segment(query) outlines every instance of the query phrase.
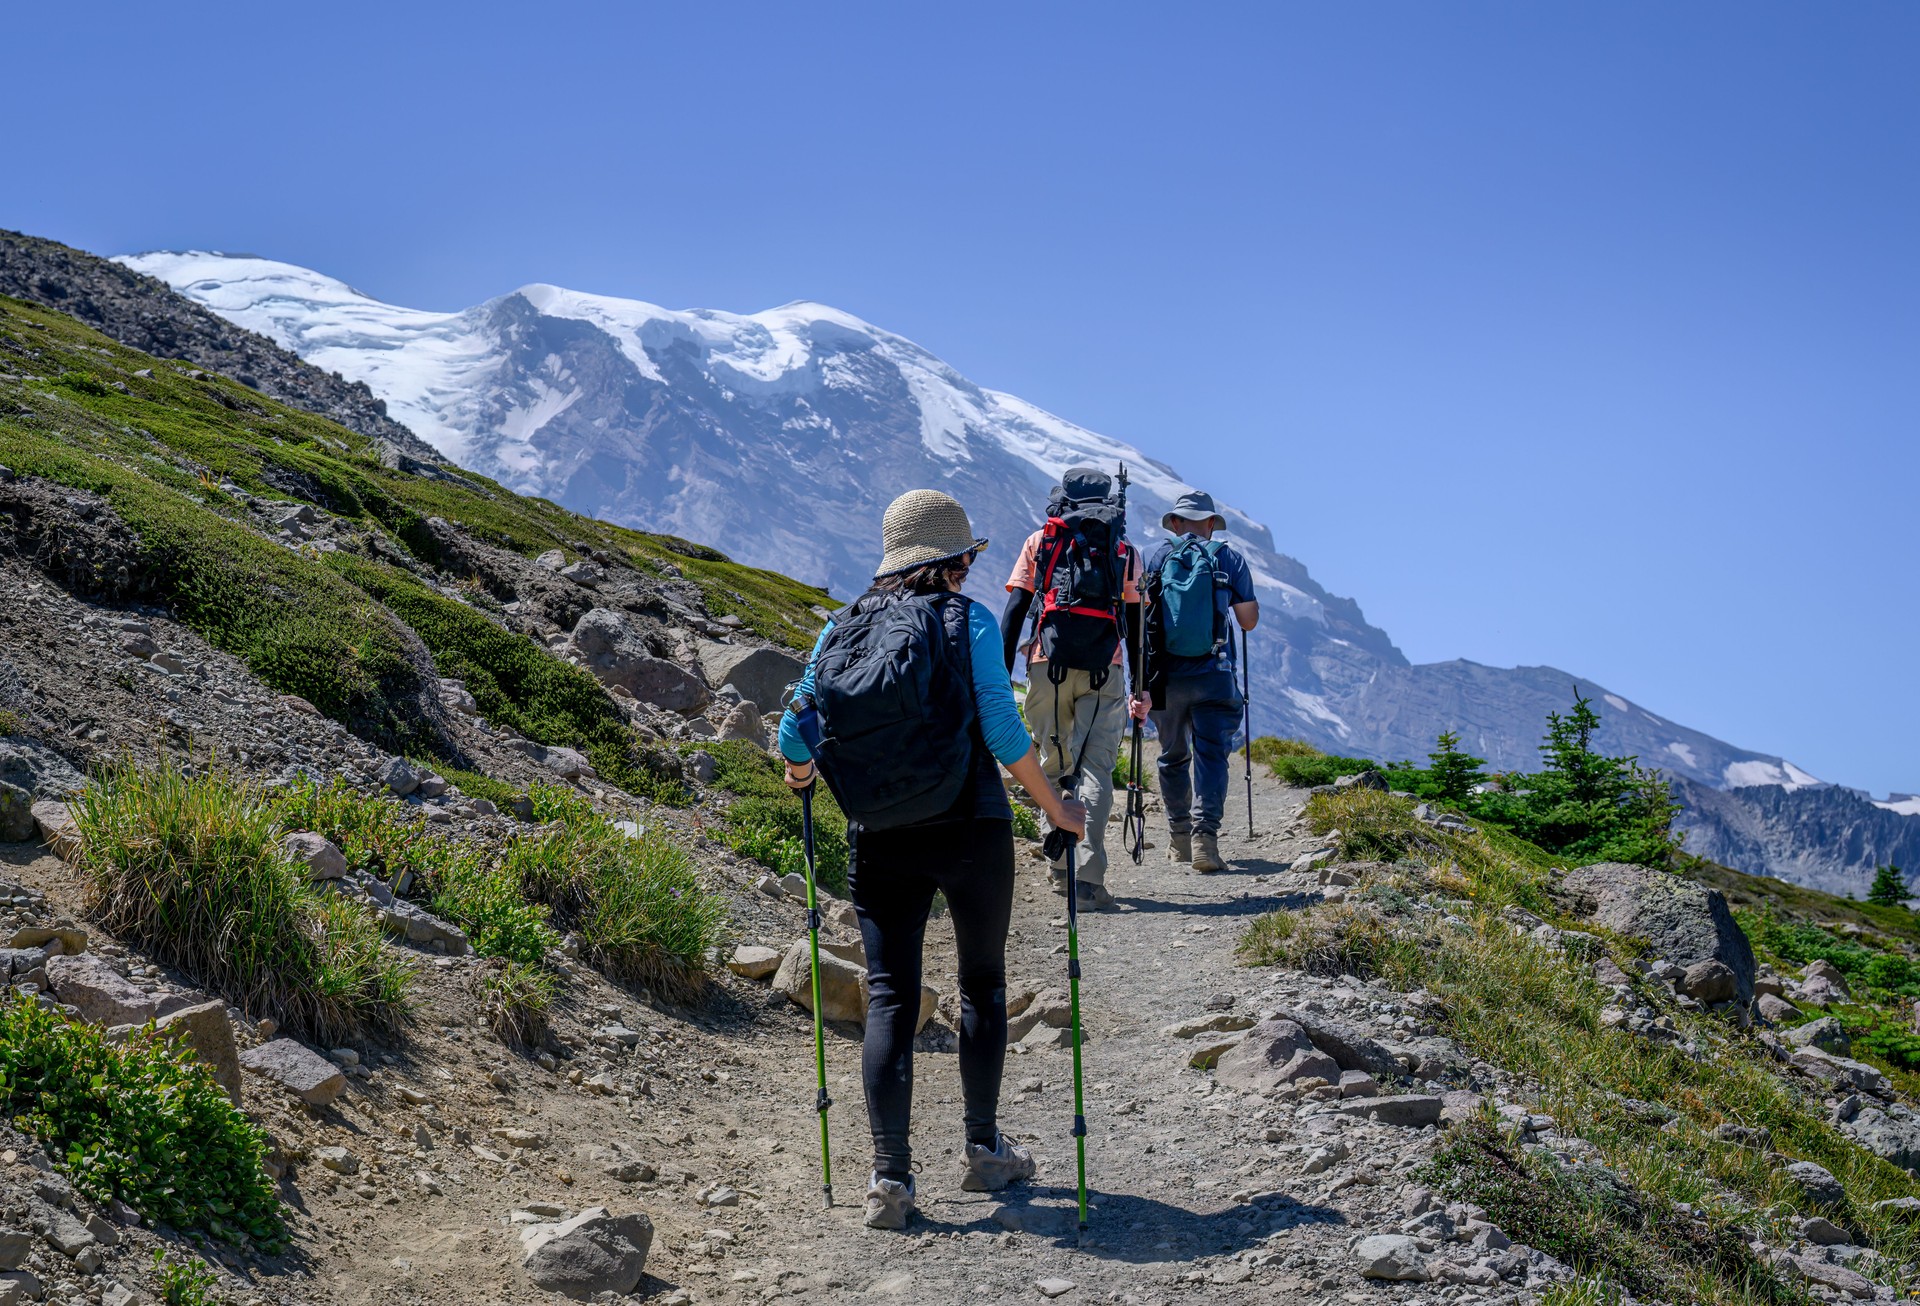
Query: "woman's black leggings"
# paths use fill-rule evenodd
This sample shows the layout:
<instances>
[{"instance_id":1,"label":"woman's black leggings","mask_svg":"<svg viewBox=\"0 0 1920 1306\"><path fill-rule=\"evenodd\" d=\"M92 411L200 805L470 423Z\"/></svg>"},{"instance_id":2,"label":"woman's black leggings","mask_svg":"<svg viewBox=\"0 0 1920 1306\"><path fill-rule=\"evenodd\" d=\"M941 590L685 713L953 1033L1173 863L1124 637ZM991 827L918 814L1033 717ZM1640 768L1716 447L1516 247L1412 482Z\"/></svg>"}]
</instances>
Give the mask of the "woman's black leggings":
<instances>
[{"instance_id":1,"label":"woman's black leggings","mask_svg":"<svg viewBox=\"0 0 1920 1306\"><path fill-rule=\"evenodd\" d=\"M997 1107L1007 1044L1005 954L1015 882L1011 821L987 819L933 823L885 831L851 830L850 894L860 922L868 965L868 1003L862 1062L865 1093L875 1150L874 1169L884 1177L903 1179L910 1171L909 1127L912 1090L912 1045L919 1009L925 931L934 892L944 893L956 936L962 1014L958 1053L968 1141L991 1146L997 1139Z\"/></svg>"}]
</instances>

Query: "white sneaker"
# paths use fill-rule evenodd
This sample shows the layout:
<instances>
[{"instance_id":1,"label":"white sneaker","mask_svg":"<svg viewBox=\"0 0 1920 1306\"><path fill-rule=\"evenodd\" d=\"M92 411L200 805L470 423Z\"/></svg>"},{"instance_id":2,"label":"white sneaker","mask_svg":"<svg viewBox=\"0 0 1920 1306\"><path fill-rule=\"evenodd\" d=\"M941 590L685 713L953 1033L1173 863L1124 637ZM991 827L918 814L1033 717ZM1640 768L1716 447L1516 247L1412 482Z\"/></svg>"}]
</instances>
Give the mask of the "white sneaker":
<instances>
[{"instance_id":1,"label":"white sneaker","mask_svg":"<svg viewBox=\"0 0 1920 1306\"><path fill-rule=\"evenodd\" d=\"M899 1230L905 1228L915 1211L915 1185L911 1176L904 1182L880 1178L876 1172L870 1175L870 1182L866 1197L864 1221L866 1227L883 1230Z\"/></svg>"},{"instance_id":2,"label":"white sneaker","mask_svg":"<svg viewBox=\"0 0 1920 1306\"><path fill-rule=\"evenodd\" d=\"M962 1182L962 1190L973 1192L998 1191L1020 1181L1032 1178L1038 1171L1030 1150L1014 1143L1002 1133L992 1148L969 1143L965 1149L966 1172Z\"/></svg>"}]
</instances>

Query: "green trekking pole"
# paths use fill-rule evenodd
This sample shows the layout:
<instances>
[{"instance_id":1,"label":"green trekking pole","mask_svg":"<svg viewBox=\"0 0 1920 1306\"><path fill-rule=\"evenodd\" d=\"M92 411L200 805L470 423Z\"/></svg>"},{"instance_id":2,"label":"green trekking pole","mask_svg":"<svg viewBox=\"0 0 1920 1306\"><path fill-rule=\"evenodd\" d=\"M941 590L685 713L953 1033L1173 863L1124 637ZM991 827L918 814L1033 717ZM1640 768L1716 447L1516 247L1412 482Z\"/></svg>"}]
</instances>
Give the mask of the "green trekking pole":
<instances>
[{"instance_id":1,"label":"green trekking pole","mask_svg":"<svg viewBox=\"0 0 1920 1306\"><path fill-rule=\"evenodd\" d=\"M1073 1132L1077 1151L1078 1227L1084 1233L1088 1227L1088 1203L1086 1173L1086 1143L1087 1129L1084 1111L1081 1025L1078 990L1081 972L1077 944L1077 837L1068 832L1066 839L1068 938L1068 965L1074 1095L1074 1113ZM1073 792L1070 785L1065 792L1070 798Z\"/></svg>"},{"instance_id":2,"label":"green trekking pole","mask_svg":"<svg viewBox=\"0 0 1920 1306\"><path fill-rule=\"evenodd\" d=\"M817 1081L816 1107L819 1121L824 1200L825 1207L831 1208L833 1204L829 1141L828 1110L832 1104L826 1085L824 1049L824 1033L820 987L819 936L821 917L817 905L815 882L815 848L811 800L813 789L811 784L800 792L806 872L806 901L811 960L812 1002Z\"/></svg>"},{"instance_id":3,"label":"green trekking pole","mask_svg":"<svg viewBox=\"0 0 1920 1306\"><path fill-rule=\"evenodd\" d=\"M1254 838L1254 816L1251 757L1250 669L1248 657L1248 632L1242 627L1241 634L1241 665L1243 686L1243 705L1245 716L1244 768L1246 789L1249 838Z\"/></svg>"}]
</instances>

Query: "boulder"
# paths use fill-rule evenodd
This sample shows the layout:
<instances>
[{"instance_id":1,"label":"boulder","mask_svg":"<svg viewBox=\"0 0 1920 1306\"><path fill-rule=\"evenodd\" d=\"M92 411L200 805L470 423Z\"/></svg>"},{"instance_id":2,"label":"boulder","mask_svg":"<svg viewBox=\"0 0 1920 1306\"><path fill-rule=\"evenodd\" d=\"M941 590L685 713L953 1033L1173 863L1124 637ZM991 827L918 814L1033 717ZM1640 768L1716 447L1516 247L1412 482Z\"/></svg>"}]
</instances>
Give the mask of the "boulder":
<instances>
[{"instance_id":1,"label":"boulder","mask_svg":"<svg viewBox=\"0 0 1920 1306\"><path fill-rule=\"evenodd\" d=\"M1375 770L1367 770L1360 773L1338 777L1334 782L1334 787L1339 790L1350 789L1362 789L1385 792L1390 788L1382 774Z\"/></svg>"},{"instance_id":2,"label":"boulder","mask_svg":"<svg viewBox=\"0 0 1920 1306\"><path fill-rule=\"evenodd\" d=\"M535 565L550 571L559 572L567 565L564 552L559 549L553 549L542 552L534 558Z\"/></svg>"},{"instance_id":3,"label":"boulder","mask_svg":"<svg viewBox=\"0 0 1920 1306\"><path fill-rule=\"evenodd\" d=\"M1216 1065L1216 1082L1245 1092L1268 1093L1305 1078L1314 1077L1336 1084L1341 1069L1334 1059L1316 1048L1303 1028L1291 1019L1275 1016L1249 1029L1237 1045L1221 1055Z\"/></svg>"},{"instance_id":4,"label":"boulder","mask_svg":"<svg viewBox=\"0 0 1920 1306\"><path fill-rule=\"evenodd\" d=\"M1819 981L1829 985L1843 997L1851 996L1849 985L1842 972L1830 962L1824 959L1816 959L1805 967L1802 972L1805 982L1810 984Z\"/></svg>"},{"instance_id":5,"label":"boulder","mask_svg":"<svg viewBox=\"0 0 1920 1306\"><path fill-rule=\"evenodd\" d=\"M43 843L61 858L70 860L78 853L80 845L80 834L68 804L52 800L41 800L34 803L31 809L37 832Z\"/></svg>"},{"instance_id":6,"label":"boulder","mask_svg":"<svg viewBox=\"0 0 1920 1306\"><path fill-rule=\"evenodd\" d=\"M238 1059L242 1068L272 1081L311 1106L322 1107L329 1105L346 1089L346 1078L337 1066L293 1039L279 1038L241 1053Z\"/></svg>"},{"instance_id":7,"label":"boulder","mask_svg":"<svg viewBox=\"0 0 1920 1306\"><path fill-rule=\"evenodd\" d=\"M1787 1178L1796 1185L1813 1205L1825 1207L1836 1207L1844 1204L1846 1195L1843 1184L1830 1172L1812 1161L1800 1161L1789 1164L1785 1170Z\"/></svg>"},{"instance_id":8,"label":"boulder","mask_svg":"<svg viewBox=\"0 0 1920 1306\"><path fill-rule=\"evenodd\" d=\"M1797 1047L1816 1047L1839 1056L1849 1056L1851 1049L1850 1039L1840 1021L1834 1017L1822 1017L1788 1030L1781 1035L1785 1042Z\"/></svg>"},{"instance_id":9,"label":"boulder","mask_svg":"<svg viewBox=\"0 0 1920 1306\"><path fill-rule=\"evenodd\" d=\"M1582 916L1619 933L1647 940L1658 955L1687 968L1708 960L1721 962L1734 975L1734 998L1744 1004L1751 1000L1756 964L1749 941L1734 920L1722 893L1667 872L1630 864L1604 863L1574 869L1561 877L1560 892L1571 898Z\"/></svg>"},{"instance_id":10,"label":"boulder","mask_svg":"<svg viewBox=\"0 0 1920 1306\"><path fill-rule=\"evenodd\" d=\"M1909 1108L1895 1105L1884 1108L1877 1106L1864 1106L1851 1119L1841 1124L1841 1129L1867 1150L1909 1171L1920 1171L1920 1121Z\"/></svg>"},{"instance_id":11,"label":"boulder","mask_svg":"<svg viewBox=\"0 0 1920 1306\"><path fill-rule=\"evenodd\" d=\"M187 1044L237 1107L242 1102L242 1083L239 1056L224 1002L214 1000L192 1005L158 1018L155 1023L156 1031L165 1036L180 1039Z\"/></svg>"},{"instance_id":12,"label":"boulder","mask_svg":"<svg viewBox=\"0 0 1920 1306\"><path fill-rule=\"evenodd\" d=\"M303 870L310 881L339 879L347 875L349 869L346 857L338 847L319 834L308 832L296 832L284 836L280 845L283 852Z\"/></svg>"},{"instance_id":13,"label":"boulder","mask_svg":"<svg viewBox=\"0 0 1920 1306\"><path fill-rule=\"evenodd\" d=\"M1782 1023L1798 1018L1801 1013L1797 1007L1784 998L1772 993L1760 993L1756 1000L1756 1010L1763 1019L1775 1023Z\"/></svg>"},{"instance_id":14,"label":"boulder","mask_svg":"<svg viewBox=\"0 0 1920 1306\"><path fill-rule=\"evenodd\" d=\"M58 1002L76 1007L82 1018L92 1023L104 1025L142 1025L158 1015L158 1000L135 986L98 957L83 954L79 956L52 956L47 961L45 970Z\"/></svg>"},{"instance_id":15,"label":"boulder","mask_svg":"<svg viewBox=\"0 0 1920 1306\"><path fill-rule=\"evenodd\" d=\"M675 712L687 713L699 710L710 700L710 693L700 677L670 661L653 656L642 638L631 629L625 617L613 609L593 608L579 618L569 641L583 664L604 686L625 688L636 700Z\"/></svg>"},{"instance_id":16,"label":"boulder","mask_svg":"<svg viewBox=\"0 0 1920 1306\"><path fill-rule=\"evenodd\" d=\"M1797 1048L1791 1055L1791 1064L1844 1091L1856 1090L1883 1097L1890 1096L1891 1089L1884 1075L1873 1066L1842 1056L1838 1056L1813 1046Z\"/></svg>"},{"instance_id":17,"label":"boulder","mask_svg":"<svg viewBox=\"0 0 1920 1306\"><path fill-rule=\"evenodd\" d=\"M753 980L767 979L778 971L782 958L779 952L771 948L752 945L742 945L737 947L728 965L729 970L738 975Z\"/></svg>"},{"instance_id":18,"label":"boulder","mask_svg":"<svg viewBox=\"0 0 1920 1306\"><path fill-rule=\"evenodd\" d=\"M18 928L8 937L6 946L14 949L45 948L49 955L75 956L87 951L88 935L84 929L73 925L29 925Z\"/></svg>"},{"instance_id":19,"label":"boulder","mask_svg":"<svg viewBox=\"0 0 1920 1306\"><path fill-rule=\"evenodd\" d=\"M392 757L380 773L380 778L390 791L398 796L406 796L418 788L421 777L417 769L404 757Z\"/></svg>"},{"instance_id":20,"label":"boulder","mask_svg":"<svg viewBox=\"0 0 1920 1306\"><path fill-rule=\"evenodd\" d=\"M1362 1278L1390 1281L1422 1282L1430 1278L1424 1254L1413 1237L1402 1234L1377 1234L1363 1238L1354 1246L1353 1253Z\"/></svg>"},{"instance_id":21,"label":"boulder","mask_svg":"<svg viewBox=\"0 0 1920 1306\"><path fill-rule=\"evenodd\" d=\"M550 1226L532 1226L523 1235L526 1252L521 1264L537 1287L585 1301L602 1293L629 1295L639 1286L654 1233L650 1219L643 1214L611 1215L605 1207L593 1207L566 1221Z\"/></svg>"},{"instance_id":22,"label":"boulder","mask_svg":"<svg viewBox=\"0 0 1920 1306\"><path fill-rule=\"evenodd\" d=\"M786 687L799 680L804 671L804 663L792 653L772 648L751 648L703 640L699 646L698 661L708 684L716 687L731 684L763 713L771 714L786 708Z\"/></svg>"},{"instance_id":23,"label":"boulder","mask_svg":"<svg viewBox=\"0 0 1920 1306\"><path fill-rule=\"evenodd\" d=\"M587 588L595 588L606 580L606 573L599 565L587 560L582 560L561 568L558 573L562 577Z\"/></svg>"},{"instance_id":24,"label":"boulder","mask_svg":"<svg viewBox=\"0 0 1920 1306\"><path fill-rule=\"evenodd\" d=\"M1342 1071L1362 1071L1377 1077L1390 1077L1402 1074L1402 1067L1396 1057L1358 1025L1332 1016L1298 1011L1278 1012L1279 1018L1291 1021L1302 1029L1314 1046L1332 1058Z\"/></svg>"},{"instance_id":25,"label":"boulder","mask_svg":"<svg viewBox=\"0 0 1920 1306\"><path fill-rule=\"evenodd\" d=\"M1708 959L1686 967L1680 983L1681 992L1703 1004L1709 1005L1734 999L1738 993L1737 980L1731 968L1717 959Z\"/></svg>"},{"instance_id":26,"label":"boulder","mask_svg":"<svg viewBox=\"0 0 1920 1306\"><path fill-rule=\"evenodd\" d=\"M25 842L35 838L38 829L32 813L33 799L30 791L0 780L0 842Z\"/></svg>"},{"instance_id":27,"label":"boulder","mask_svg":"<svg viewBox=\"0 0 1920 1306\"><path fill-rule=\"evenodd\" d=\"M1354 1098L1340 1102L1335 1109L1341 1114L1360 1119L1370 1119L1382 1124L1405 1128L1420 1128L1441 1122L1444 1104L1440 1096L1424 1094L1397 1095Z\"/></svg>"},{"instance_id":28,"label":"boulder","mask_svg":"<svg viewBox=\"0 0 1920 1306\"><path fill-rule=\"evenodd\" d=\"M766 726L760 710L750 701L743 701L731 707L720 726L717 738L722 741L741 740L750 742L762 748L766 747Z\"/></svg>"},{"instance_id":29,"label":"boulder","mask_svg":"<svg viewBox=\"0 0 1920 1306\"><path fill-rule=\"evenodd\" d=\"M823 939L820 945L820 983L823 1018L830 1021L844 1021L864 1025L867 1005L867 983L862 950L858 944L836 944ZM808 939L800 938L789 947L773 977L772 987L798 1006L811 1012L812 1002ZM915 1031L923 1030L936 1012L939 991L923 984Z\"/></svg>"}]
</instances>

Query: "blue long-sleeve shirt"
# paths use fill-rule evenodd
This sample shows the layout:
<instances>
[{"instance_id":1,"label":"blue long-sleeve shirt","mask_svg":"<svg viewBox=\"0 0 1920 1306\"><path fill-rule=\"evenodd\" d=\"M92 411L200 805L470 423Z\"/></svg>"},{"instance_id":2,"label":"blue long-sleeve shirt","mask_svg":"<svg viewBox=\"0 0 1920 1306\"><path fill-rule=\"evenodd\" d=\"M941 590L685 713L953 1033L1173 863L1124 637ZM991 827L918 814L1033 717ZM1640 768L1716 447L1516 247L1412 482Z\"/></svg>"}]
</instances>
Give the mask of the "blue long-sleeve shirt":
<instances>
[{"instance_id":1,"label":"blue long-sleeve shirt","mask_svg":"<svg viewBox=\"0 0 1920 1306\"><path fill-rule=\"evenodd\" d=\"M983 738L996 761L1009 766L1021 760L1031 749L1032 743L1017 706L1003 660L1001 635L996 620L985 606L974 601L969 604L968 631L971 654L974 701ZM813 760L790 708L782 716L779 732L780 751L787 760L798 765ZM815 670L820 651L833 627L830 620L819 637L795 693L808 698L813 694Z\"/></svg>"}]
</instances>

